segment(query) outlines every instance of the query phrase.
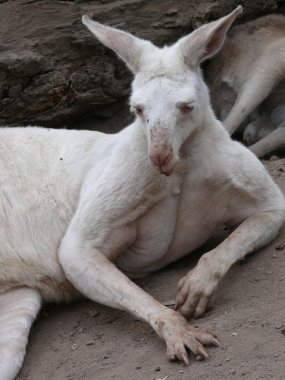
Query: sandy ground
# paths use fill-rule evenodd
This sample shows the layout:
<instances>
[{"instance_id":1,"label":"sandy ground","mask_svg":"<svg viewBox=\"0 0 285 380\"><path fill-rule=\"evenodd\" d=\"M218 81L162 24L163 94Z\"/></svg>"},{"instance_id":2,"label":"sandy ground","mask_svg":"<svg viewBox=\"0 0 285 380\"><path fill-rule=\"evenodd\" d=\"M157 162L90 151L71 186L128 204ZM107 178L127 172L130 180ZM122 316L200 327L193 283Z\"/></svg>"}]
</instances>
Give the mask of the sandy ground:
<instances>
[{"instance_id":1,"label":"sandy ground","mask_svg":"<svg viewBox=\"0 0 285 380\"><path fill-rule=\"evenodd\" d=\"M261 251L247 258L244 262L233 267L221 284L217 297L214 309L198 321L191 322L210 326L217 333L223 347L207 349L211 357L203 363L192 360L190 366L186 367L179 363L167 363L165 356L165 347L148 325L125 313L87 301L70 305L48 306L41 313L32 330L23 368L17 380L92 380L126 380L167 379L171 380L238 379L285 379L285 322L284 318L285 298L285 250L282 245L285 241L285 227L273 243ZM159 300L164 301L174 299L176 285L179 279L196 263L199 252L139 282L141 286ZM285 159L267 163L271 173L285 193Z\"/></svg>"}]
</instances>

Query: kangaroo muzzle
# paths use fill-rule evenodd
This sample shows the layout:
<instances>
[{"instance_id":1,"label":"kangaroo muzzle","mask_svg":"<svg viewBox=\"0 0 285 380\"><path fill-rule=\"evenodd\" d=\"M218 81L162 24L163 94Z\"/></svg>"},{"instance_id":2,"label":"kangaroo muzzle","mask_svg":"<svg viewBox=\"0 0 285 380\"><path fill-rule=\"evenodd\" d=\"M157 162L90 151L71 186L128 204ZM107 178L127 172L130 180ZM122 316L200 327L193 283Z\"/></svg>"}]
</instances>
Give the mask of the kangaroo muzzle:
<instances>
[{"instance_id":1,"label":"kangaroo muzzle","mask_svg":"<svg viewBox=\"0 0 285 380\"><path fill-rule=\"evenodd\" d=\"M159 170L159 172L168 176L172 174L172 167L171 163L173 159L173 150L172 146L168 142L167 130L159 125L154 127L151 131L151 143L149 151L149 157L151 162L155 168Z\"/></svg>"}]
</instances>

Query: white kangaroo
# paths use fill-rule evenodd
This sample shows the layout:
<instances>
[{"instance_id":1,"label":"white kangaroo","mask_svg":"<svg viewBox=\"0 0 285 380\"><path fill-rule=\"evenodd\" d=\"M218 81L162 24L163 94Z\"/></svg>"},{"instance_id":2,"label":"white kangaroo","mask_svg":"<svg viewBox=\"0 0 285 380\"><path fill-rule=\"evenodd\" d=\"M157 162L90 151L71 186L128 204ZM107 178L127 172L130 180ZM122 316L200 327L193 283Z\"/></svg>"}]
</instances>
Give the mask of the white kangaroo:
<instances>
[{"instance_id":1,"label":"white kangaroo","mask_svg":"<svg viewBox=\"0 0 285 380\"><path fill-rule=\"evenodd\" d=\"M237 26L231 30L227 37L224 45L220 52L207 64L207 81L209 85L214 108L219 118L224 121L224 125L231 135L240 125L244 127L244 139L256 155L260 157L277 149L285 147L285 16L279 15L268 15L242 25Z\"/></svg>"},{"instance_id":2,"label":"white kangaroo","mask_svg":"<svg viewBox=\"0 0 285 380\"><path fill-rule=\"evenodd\" d=\"M135 75L130 103L136 115L135 121L119 133L112 135L87 131L54 130L38 128L3 128L0 132L0 237L1 241L0 262L0 380L9 380L14 378L22 363L30 327L43 301L71 300L81 295L106 305L124 310L149 323L166 344L168 360L178 359L188 364L187 348L201 359L208 357L203 345L219 345L217 339L207 329L191 327L183 316L201 316L211 303L219 281L232 265L247 254L265 245L275 237L285 218L285 204L283 195L254 154L230 137L211 109L207 88L201 77L199 64L219 50L223 43L228 28L241 11L239 6L235 11L217 21L203 26L174 44L160 49L151 43L119 30L99 24L84 16L82 21L100 41L113 50L124 60ZM144 276L187 254L202 244L222 225L238 226L232 234L216 248L202 256L195 269L180 280L175 311L165 307L132 282L128 277Z\"/></svg>"}]
</instances>

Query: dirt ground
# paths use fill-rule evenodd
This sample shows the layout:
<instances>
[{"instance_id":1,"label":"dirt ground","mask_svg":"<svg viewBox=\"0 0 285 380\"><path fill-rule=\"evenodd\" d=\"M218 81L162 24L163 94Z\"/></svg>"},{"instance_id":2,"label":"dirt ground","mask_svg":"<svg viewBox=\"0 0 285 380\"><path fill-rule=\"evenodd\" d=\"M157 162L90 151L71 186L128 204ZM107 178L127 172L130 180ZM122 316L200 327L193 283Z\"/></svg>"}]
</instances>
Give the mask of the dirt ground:
<instances>
[{"instance_id":1,"label":"dirt ground","mask_svg":"<svg viewBox=\"0 0 285 380\"><path fill-rule=\"evenodd\" d=\"M190 367L186 367L179 363L167 363L165 356L165 347L148 325L125 313L90 302L86 300L72 305L48 306L41 313L32 330L24 364L17 380L114 380L156 380L178 380L189 379L194 380L253 379L285 379L285 322L284 318L285 298L285 227L279 236L266 248L233 267L223 281L219 289L214 309L197 321L190 322L210 326L222 342L222 348L208 348L210 358L204 362L191 361ZM177 281L196 263L201 251L139 282L142 287L160 301L174 300ZM268 162L266 166L285 193L285 159Z\"/></svg>"}]
</instances>

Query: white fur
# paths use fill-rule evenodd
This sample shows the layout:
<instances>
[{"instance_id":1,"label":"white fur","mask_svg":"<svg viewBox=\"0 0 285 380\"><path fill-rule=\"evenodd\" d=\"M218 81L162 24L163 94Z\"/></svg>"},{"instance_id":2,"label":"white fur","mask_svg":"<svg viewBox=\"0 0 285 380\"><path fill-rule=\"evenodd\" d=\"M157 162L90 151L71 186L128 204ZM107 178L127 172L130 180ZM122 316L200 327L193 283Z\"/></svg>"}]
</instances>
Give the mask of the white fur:
<instances>
[{"instance_id":1,"label":"white fur","mask_svg":"<svg viewBox=\"0 0 285 380\"><path fill-rule=\"evenodd\" d=\"M244 140L249 145L253 145L249 148L259 157L279 148L285 148L285 132L283 128L285 119L285 17L281 15L269 15L236 27L235 27L227 37L223 48L207 66L207 76L215 109L220 119L224 121L226 129L232 134L240 126L244 128Z\"/></svg>"},{"instance_id":2,"label":"white fur","mask_svg":"<svg viewBox=\"0 0 285 380\"><path fill-rule=\"evenodd\" d=\"M37 128L1 129L0 134L0 234L1 242L0 265L0 290L7 299L13 296L13 288L31 288L45 301L73 299L81 294L104 304L126 310L150 324L165 342L169 359L178 358L188 364L186 346L200 357L208 357L202 344L219 344L210 332L190 326L178 311L185 315L201 315L209 306L220 279L236 261L273 239L284 220L284 199L279 189L253 154L237 142L232 141L220 122L216 120L209 103L208 91L200 75L199 63L221 46L226 31L234 19L240 12L239 8L228 16L195 31L195 38L184 39L171 47L159 48L112 28L107 28L84 17L84 24L108 46L113 47L135 72L130 106L139 113L134 123L115 135L106 135L98 132L55 130ZM181 280L177 298L177 312L166 308L132 282L126 275L135 277L145 275L185 255L206 241L222 225L239 226L221 245L201 258L195 270ZM24 354L24 344L9 353L21 358ZM16 373L18 367L12 362L5 364L11 373ZM195 51L195 63L186 57ZM0 348L0 363L6 360ZM9 380L9 376L1 373L1 380ZM27 313L23 308L21 318Z\"/></svg>"},{"instance_id":3,"label":"white fur","mask_svg":"<svg viewBox=\"0 0 285 380\"><path fill-rule=\"evenodd\" d=\"M1 357L0 366L0 376L1 380L13 380L21 367L24 357L29 332L32 324L36 317L41 305L41 298L38 292L34 289L24 288L15 289L11 290L4 294L0 295L0 353Z\"/></svg>"}]
</instances>

